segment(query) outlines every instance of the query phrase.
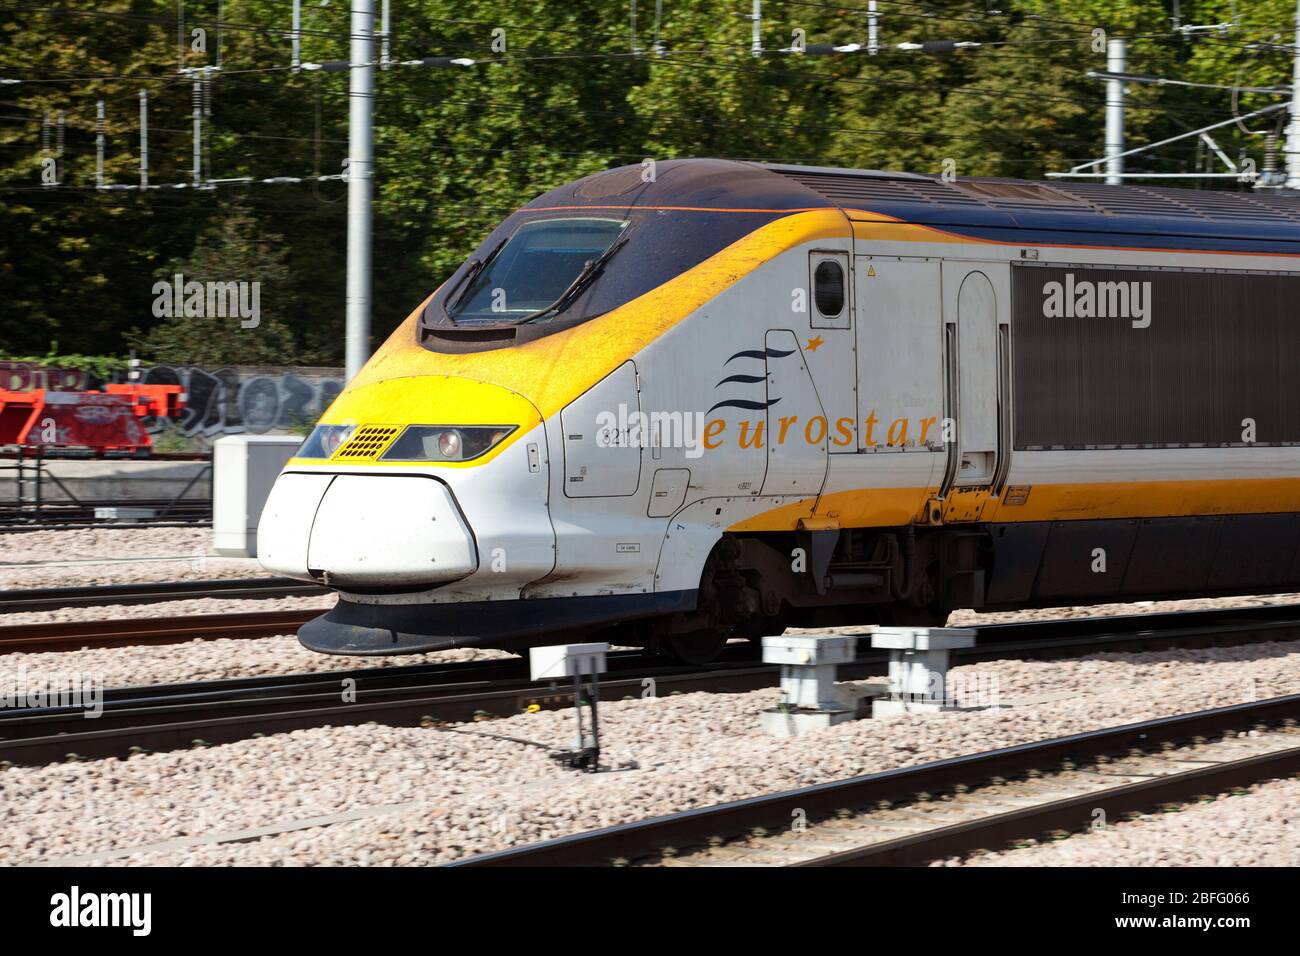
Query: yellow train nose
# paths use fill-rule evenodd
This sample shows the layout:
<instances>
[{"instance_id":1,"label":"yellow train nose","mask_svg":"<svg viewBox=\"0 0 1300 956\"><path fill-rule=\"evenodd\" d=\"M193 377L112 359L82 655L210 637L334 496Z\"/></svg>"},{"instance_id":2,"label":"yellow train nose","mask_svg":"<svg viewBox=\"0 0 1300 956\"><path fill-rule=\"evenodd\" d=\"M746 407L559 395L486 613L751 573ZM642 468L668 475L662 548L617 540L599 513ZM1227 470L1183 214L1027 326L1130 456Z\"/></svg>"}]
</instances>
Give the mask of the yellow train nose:
<instances>
[{"instance_id":1,"label":"yellow train nose","mask_svg":"<svg viewBox=\"0 0 1300 956\"><path fill-rule=\"evenodd\" d=\"M533 403L519 393L495 384L457 376L426 375L398 377L349 388L334 401L314 433L331 432L323 442L306 441L295 462L391 466L409 465L423 457L441 464L473 466L491 461L521 435L541 422L541 415ZM472 444L484 439L484 448L471 456L466 449L464 462L454 461L457 456L438 448L439 428L456 430ZM421 437L432 439L431 453L422 457L418 452ZM414 440L417 453L402 446Z\"/></svg>"}]
</instances>

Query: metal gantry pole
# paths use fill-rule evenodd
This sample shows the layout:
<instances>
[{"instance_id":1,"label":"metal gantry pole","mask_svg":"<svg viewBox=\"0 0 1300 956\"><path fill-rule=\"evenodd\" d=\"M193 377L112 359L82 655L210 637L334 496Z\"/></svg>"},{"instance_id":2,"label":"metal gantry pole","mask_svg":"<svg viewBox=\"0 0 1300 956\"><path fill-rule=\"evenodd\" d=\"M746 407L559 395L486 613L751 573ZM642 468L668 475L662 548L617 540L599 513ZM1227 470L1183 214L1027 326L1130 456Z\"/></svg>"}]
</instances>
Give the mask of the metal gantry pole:
<instances>
[{"instance_id":1,"label":"metal gantry pole","mask_svg":"<svg viewBox=\"0 0 1300 956\"><path fill-rule=\"evenodd\" d=\"M140 112L140 190L148 190L148 94L146 90L139 90Z\"/></svg>"},{"instance_id":2,"label":"metal gantry pole","mask_svg":"<svg viewBox=\"0 0 1300 956\"><path fill-rule=\"evenodd\" d=\"M1286 186L1293 189L1300 189L1300 0L1297 1L1295 32L1295 47L1293 51L1293 82L1286 150L1286 167L1287 171Z\"/></svg>"},{"instance_id":3,"label":"metal gantry pole","mask_svg":"<svg viewBox=\"0 0 1300 956\"><path fill-rule=\"evenodd\" d=\"M346 377L350 380L359 372L369 355L371 272L374 72L373 59L374 0L352 0L350 59L348 197L346 347Z\"/></svg>"},{"instance_id":4,"label":"metal gantry pole","mask_svg":"<svg viewBox=\"0 0 1300 956\"><path fill-rule=\"evenodd\" d=\"M103 100L98 100L96 110L96 189L104 189L104 148L105 108Z\"/></svg>"},{"instance_id":5,"label":"metal gantry pole","mask_svg":"<svg viewBox=\"0 0 1300 956\"><path fill-rule=\"evenodd\" d=\"M201 148L202 142L202 82L200 72L196 71L193 73L192 96L192 172L193 184L195 188L201 187L202 182Z\"/></svg>"},{"instance_id":6,"label":"metal gantry pole","mask_svg":"<svg viewBox=\"0 0 1300 956\"><path fill-rule=\"evenodd\" d=\"M1106 94L1105 128L1106 184L1119 184L1123 182L1124 162L1124 80L1113 78L1107 81ZM1126 41L1122 38L1111 38L1107 44L1107 71L1112 74L1123 74L1126 69Z\"/></svg>"},{"instance_id":7,"label":"metal gantry pole","mask_svg":"<svg viewBox=\"0 0 1300 956\"><path fill-rule=\"evenodd\" d=\"M300 66L301 42L301 0L294 0L292 11L291 48L291 68L296 72Z\"/></svg>"}]
</instances>

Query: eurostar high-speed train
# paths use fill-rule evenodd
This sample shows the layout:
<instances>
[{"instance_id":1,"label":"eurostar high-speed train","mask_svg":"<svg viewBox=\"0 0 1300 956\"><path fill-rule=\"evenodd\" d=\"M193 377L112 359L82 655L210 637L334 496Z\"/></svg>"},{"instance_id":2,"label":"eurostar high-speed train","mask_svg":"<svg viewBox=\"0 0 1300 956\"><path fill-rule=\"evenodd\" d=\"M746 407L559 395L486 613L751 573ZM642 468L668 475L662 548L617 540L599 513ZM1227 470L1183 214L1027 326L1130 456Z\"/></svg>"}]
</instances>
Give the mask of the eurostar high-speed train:
<instances>
[{"instance_id":1,"label":"eurostar high-speed train","mask_svg":"<svg viewBox=\"0 0 1300 956\"><path fill-rule=\"evenodd\" d=\"M398 329L339 396L279 477L259 524L260 557L266 569L339 591L338 605L299 631L306 647L336 654L396 654L468 645L513 649L598 636L695 661L708 660L729 637L778 633L787 626L941 622L952 608L995 609L1300 590L1300 195L971 179L688 159L616 169L556 188L513 213Z\"/></svg>"}]
</instances>

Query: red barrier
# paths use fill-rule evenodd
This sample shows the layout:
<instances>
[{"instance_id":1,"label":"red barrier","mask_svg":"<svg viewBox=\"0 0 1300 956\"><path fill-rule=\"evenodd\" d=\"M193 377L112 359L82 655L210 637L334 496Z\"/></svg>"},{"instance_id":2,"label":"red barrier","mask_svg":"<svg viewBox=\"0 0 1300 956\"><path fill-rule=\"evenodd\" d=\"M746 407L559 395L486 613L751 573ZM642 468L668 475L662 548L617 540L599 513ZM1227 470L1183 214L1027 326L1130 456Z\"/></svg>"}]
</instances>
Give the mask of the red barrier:
<instances>
[{"instance_id":1,"label":"red barrier","mask_svg":"<svg viewBox=\"0 0 1300 956\"><path fill-rule=\"evenodd\" d=\"M148 417L175 417L184 406L184 396L179 385L132 384L108 384L102 392L51 392L41 389L26 391L0 390L0 445L17 445L37 447L80 447L102 452L147 452L153 445L142 420Z\"/></svg>"}]
</instances>

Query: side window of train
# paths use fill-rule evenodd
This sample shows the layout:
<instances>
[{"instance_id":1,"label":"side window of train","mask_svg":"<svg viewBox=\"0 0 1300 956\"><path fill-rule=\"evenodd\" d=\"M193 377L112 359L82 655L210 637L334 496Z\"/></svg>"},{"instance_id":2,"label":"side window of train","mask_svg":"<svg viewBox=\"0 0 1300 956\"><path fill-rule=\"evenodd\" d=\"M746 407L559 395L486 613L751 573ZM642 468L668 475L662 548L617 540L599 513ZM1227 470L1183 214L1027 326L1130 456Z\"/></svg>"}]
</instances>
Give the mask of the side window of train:
<instances>
[{"instance_id":1,"label":"side window of train","mask_svg":"<svg viewBox=\"0 0 1300 956\"><path fill-rule=\"evenodd\" d=\"M848 254L835 252L812 252L809 263L811 298L810 324L812 328L837 328L846 329L851 327L851 313L849 297L848 266Z\"/></svg>"}]
</instances>

